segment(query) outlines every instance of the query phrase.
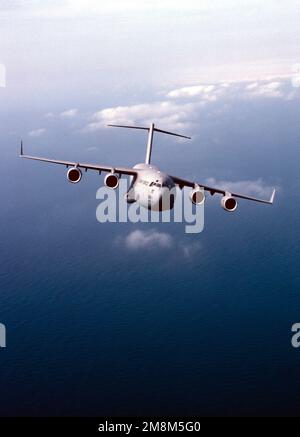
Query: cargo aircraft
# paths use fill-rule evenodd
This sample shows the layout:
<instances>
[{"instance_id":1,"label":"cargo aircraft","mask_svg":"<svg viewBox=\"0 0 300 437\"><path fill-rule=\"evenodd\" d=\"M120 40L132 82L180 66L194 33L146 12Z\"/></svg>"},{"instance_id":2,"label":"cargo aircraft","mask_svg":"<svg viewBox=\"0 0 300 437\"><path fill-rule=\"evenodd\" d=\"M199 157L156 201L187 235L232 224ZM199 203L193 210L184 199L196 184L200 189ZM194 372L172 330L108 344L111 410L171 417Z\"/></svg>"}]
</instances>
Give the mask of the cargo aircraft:
<instances>
[{"instance_id":1,"label":"cargo aircraft","mask_svg":"<svg viewBox=\"0 0 300 437\"><path fill-rule=\"evenodd\" d=\"M192 189L189 194L191 202L196 205L200 205L204 203L205 199L205 192L221 195L221 206L225 211L232 212L237 209L237 199L243 199L268 204L273 204L275 193L274 189L269 200L262 199L242 194L232 192L223 188L211 187L197 181L191 181L165 173L156 166L151 163L151 157L154 132L161 133L183 138L190 139L190 137L159 129L152 122L149 127L117 125L113 124L107 126L143 130L148 131L148 137L145 162L137 164L132 167L117 167L105 165L70 161L52 159L27 155L23 153L23 144L21 141L21 150L20 157L55 164L63 165L68 169L67 174L67 180L74 184L79 183L82 178L82 170L91 170L107 173L104 180L105 185L112 189L117 189L119 184L119 180L123 175L131 177L131 181L130 186L126 194L126 199L128 203L138 202L143 207L156 211L168 210L173 208L176 192L176 185L180 188L189 187Z\"/></svg>"}]
</instances>

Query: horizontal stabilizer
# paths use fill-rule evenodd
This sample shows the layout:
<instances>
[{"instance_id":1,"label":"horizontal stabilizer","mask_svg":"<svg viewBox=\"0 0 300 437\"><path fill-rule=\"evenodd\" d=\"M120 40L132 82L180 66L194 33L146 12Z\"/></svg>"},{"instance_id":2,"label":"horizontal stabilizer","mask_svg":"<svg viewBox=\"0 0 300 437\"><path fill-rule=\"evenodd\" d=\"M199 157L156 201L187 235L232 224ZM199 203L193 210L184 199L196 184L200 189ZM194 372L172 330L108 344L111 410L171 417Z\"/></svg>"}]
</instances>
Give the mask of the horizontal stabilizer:
<instances>
[{"instance_id":1,"label":"horizontal stabilizer","mask_svg":"<svg viewBox=\"0 0 300 437\"><path fill-rule=\"evenodd\" d=\"M184 138L189 139L190 139L192 138L184 135L183 135L167 131L162 130L160 129L154 128L154 131L161 132L159 133L164 133L166 134L175 136Z\"/></svg>"},{"instance_id":2,"label":"horizontal stabilizer","mask_svg":"<svg viewBox=\"0 0 300 437\"><path fill-rule=\"evenodd\" d=\"M149 128L147 127L133 126L125 125L121 125L109 124L106 126L113 127L125 128L136 129L149 130Z\"/></svg>"},{"instance_id":3,"label":"horizontal stabilizer","mask_svg":"<svg viewBox=\"0 0 300 437\"><path fill-rule=\"evenodd\" d=\"M182 135L168 131L162 130L155 127L154 123L151 123L149 127L140 126L124 125L108 124L109 127L116 127L133 129L137 129L144 130L148 131L148 138L146 156L145 163L150 165L152 148L153 136L154 132L157 132L166 134L183 138L190 139L192 139L190 137Z\"/></svg>"},{"instance_id":4,"label":"horizontal stabilizer","mask_svg":"<svg viewBox=\"0 0 300 437\"><path fill-rule=\"evenodd\" d=\"M134 129L138 129L145 130L149 131L151 129L148 127L135 126L127 125L121 125L109 124L106 126L112 127L127 128ZM154 126L153 131L154 131L166 134L184 138L189 139L191 139L191 137L175 133L168 131L162 130L155 127Z\"/></svg>"}]
</instances>

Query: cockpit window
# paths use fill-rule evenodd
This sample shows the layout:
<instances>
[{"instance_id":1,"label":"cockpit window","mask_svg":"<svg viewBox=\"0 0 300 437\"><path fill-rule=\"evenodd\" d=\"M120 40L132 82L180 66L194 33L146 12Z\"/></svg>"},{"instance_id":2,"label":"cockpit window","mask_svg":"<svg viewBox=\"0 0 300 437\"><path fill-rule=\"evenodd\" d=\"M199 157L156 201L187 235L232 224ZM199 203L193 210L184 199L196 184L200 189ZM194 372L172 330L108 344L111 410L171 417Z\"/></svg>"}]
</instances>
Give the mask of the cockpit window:
<instances>
[{"instance_id":1,"label":"cockpit window","mask_svg":"<svg viewBox=\"0 0 300 437\"><path fill-rule=\"evenodd\" d=\"M172 183L168 180L167 180L163 182L163 187L166 187L170 189L173 187Z\"/></svg>"}]
</instances>

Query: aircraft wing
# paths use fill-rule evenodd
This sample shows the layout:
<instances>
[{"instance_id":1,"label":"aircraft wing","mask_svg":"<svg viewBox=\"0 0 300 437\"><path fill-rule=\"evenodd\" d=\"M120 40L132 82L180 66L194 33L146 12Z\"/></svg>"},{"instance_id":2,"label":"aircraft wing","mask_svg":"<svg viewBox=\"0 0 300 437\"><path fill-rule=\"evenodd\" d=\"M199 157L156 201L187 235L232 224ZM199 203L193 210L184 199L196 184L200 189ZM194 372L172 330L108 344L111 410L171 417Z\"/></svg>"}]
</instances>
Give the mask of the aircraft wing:
<instances>
[{"instance_id":1,"label":"aircraft wing","mask_svg":"<svg viewBox=\"0 0 300 437\"><path fill-rule=\"evenodd\" d=\"M116 167L104 165L87 163L76 162L60 160L56 160L47 158L28 155L23 154L23 147L21 143L21 150L20 157L22 158L40 161L50 163L64 165L67 167L76 167L81 168L87 170L95 170L99 172L103 171L106 172L110 172L133 176L137 175L137 171L131 168L121 167Z\"/></svg>"},{"instance_id":2,"label":"aircraft wing","mask_svg":"<svg viewBox=\"0 0 300 437\"><path fill-rule=\"evenodd\" d=\"M273 191L269 200L260 199L255 197L249 196L242 194L234 193L229 190L222 189L214 187L207 186L200 183L197 183L193 182L173 176L169 175L173 179L174 183L178 185L181 189L186 186L188 187L195 188L195 186L198 186L206 191L210 192L211 195L214 195L215 193L220 194L224 196L228 194L229 194L233 197L249 200L267 204L273 204L275 193L275 188Z\"/></svg>"}]
</instances>

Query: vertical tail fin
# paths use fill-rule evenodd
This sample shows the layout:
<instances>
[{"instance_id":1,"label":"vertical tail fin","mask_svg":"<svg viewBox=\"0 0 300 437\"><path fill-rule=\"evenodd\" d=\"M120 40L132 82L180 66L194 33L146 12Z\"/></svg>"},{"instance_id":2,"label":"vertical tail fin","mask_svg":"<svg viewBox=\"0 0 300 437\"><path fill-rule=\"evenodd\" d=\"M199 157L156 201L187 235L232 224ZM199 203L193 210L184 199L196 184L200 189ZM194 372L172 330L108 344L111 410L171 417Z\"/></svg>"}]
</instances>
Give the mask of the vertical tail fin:
<instances>
[{"instance_id":1,"label":"vertical tail fin","mask_svg":"<svg viewBox=\"0 0 300 437\"><path fill-rule=\"evenodd\" d=\"M146 157L145 162L146 164L150 164L151 160L152 146L153 142L154 124L155 123L151 123L150 126L148 133L148 137L146 153Z\"/></svg>"}]
</instances>

